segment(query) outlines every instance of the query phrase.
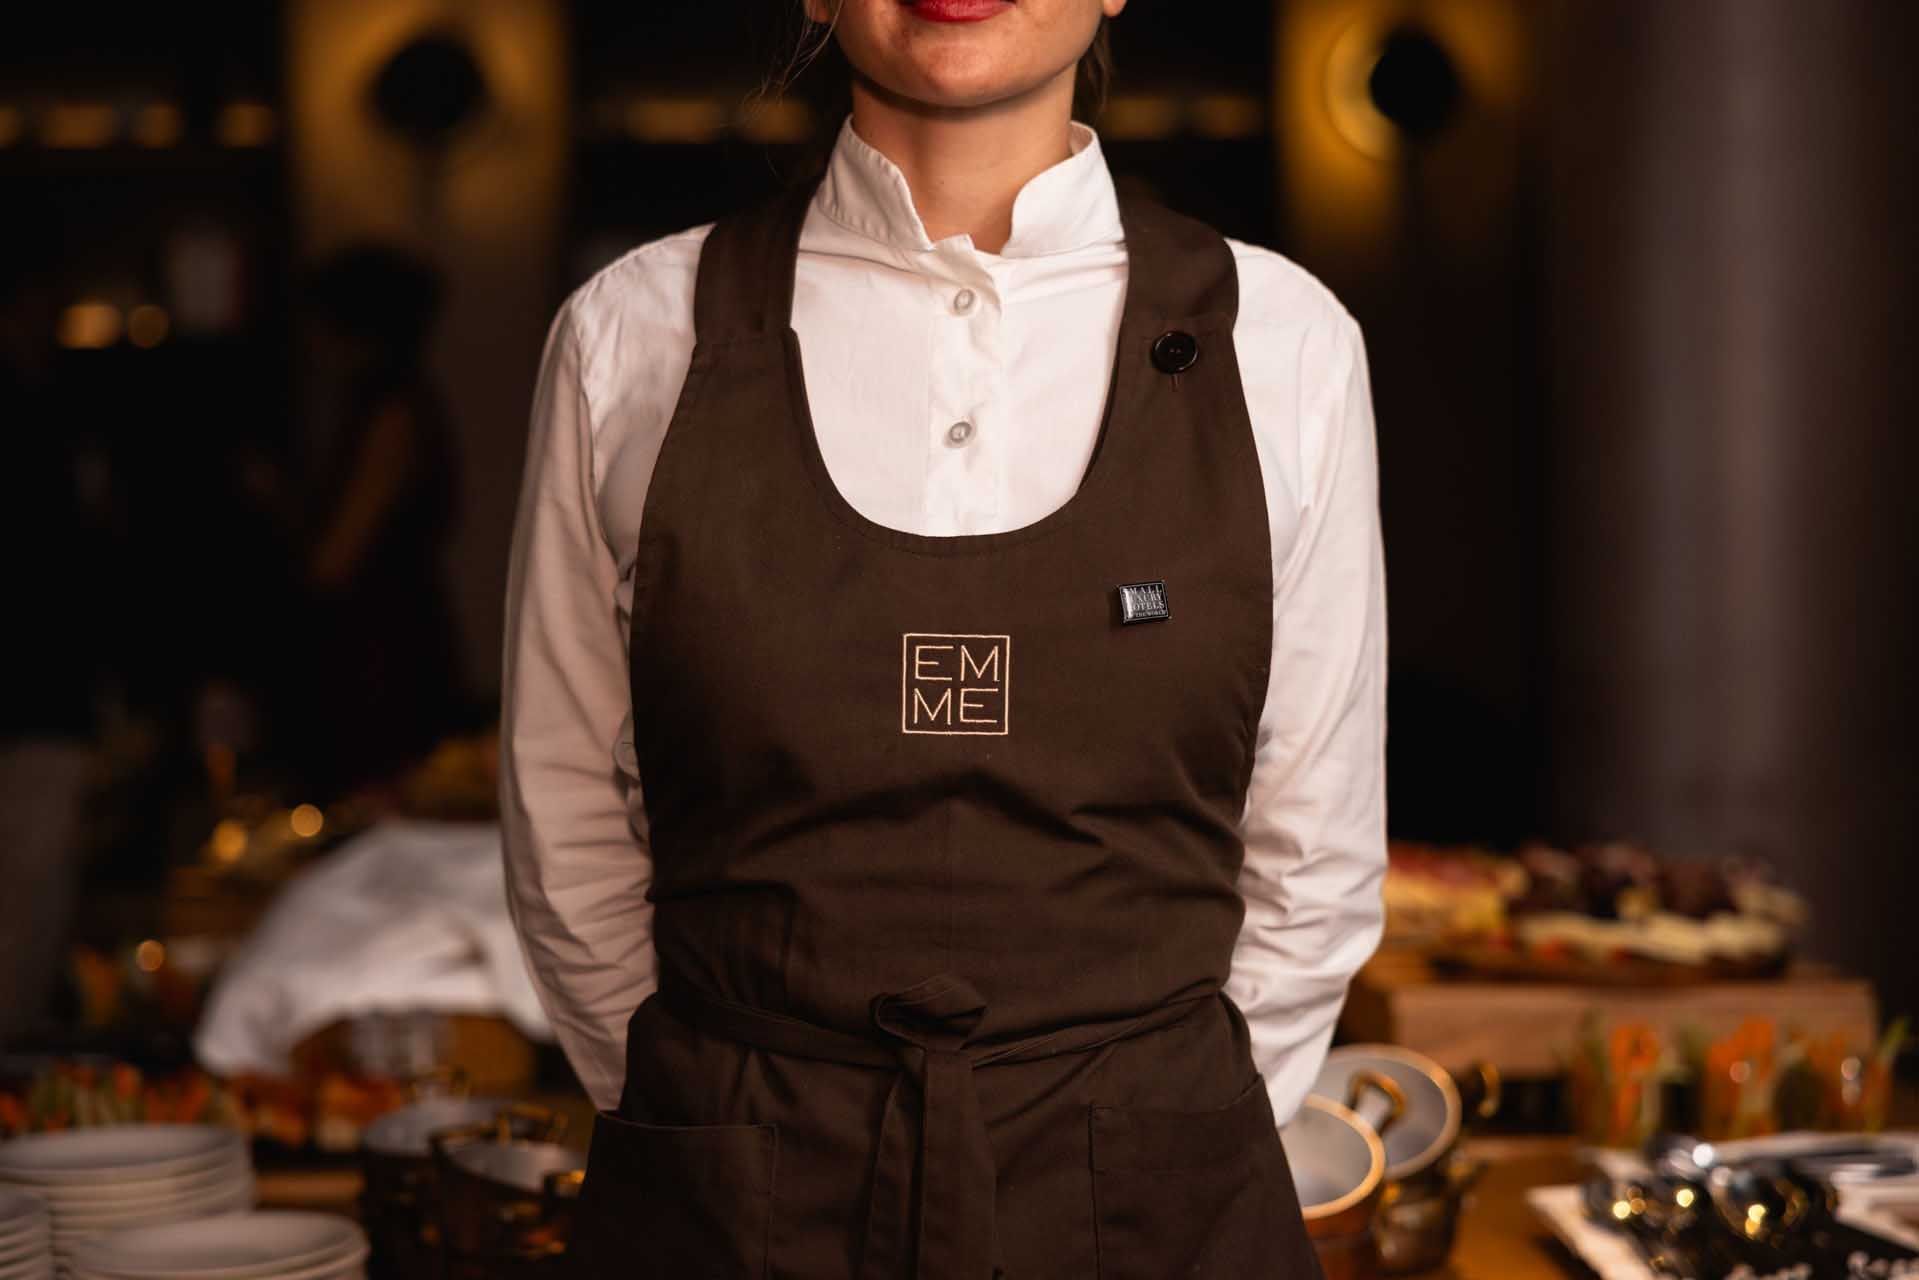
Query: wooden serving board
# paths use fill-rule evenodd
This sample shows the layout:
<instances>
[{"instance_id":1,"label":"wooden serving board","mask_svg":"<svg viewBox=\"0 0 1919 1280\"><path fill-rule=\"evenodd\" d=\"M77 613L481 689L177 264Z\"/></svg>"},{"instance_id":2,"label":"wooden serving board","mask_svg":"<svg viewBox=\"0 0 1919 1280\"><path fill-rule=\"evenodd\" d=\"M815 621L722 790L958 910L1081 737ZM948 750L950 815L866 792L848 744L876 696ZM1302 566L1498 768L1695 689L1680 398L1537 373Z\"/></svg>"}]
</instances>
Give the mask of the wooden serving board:
<instances>
[{"instance_id":1,"label":"wooden serving board","mask_svg":"<svg viewBox=\"0 0 1919 1280\"><path fill-rule=\"evenodd\" d=\"M1684 964L1631 955L1602 959L1582 954L1543 952L1514 948L1448 944L1428 950L1427 959L1436 973L1495 980L1572 983L1612 987L1685 986L1716 982L1753 981L1782 977L1789 968L1790 956L1784 953L1752 959L1717 959L1701 964Z\"/></svg>"},{"instance_id":2,"label":"wooden serving board","mask_svg":"<svg viewBox=\"0 0 1919 1280\"><path fill-rule=\"evenodd\" d=\"M1816 1034L1839 1031L1863 1045L1873 1043L1879 1031L1877 1002L1870 983L1800 961L1772 980L1599 985L1583 982L1448 977L1418 951L1382 949L1352 981L1339 1027L1342 1041L1393 1043L1417 1050L1456 1070L1483 1058L1514 1079L1557 1076L1562 1056L1576 1042L1582 1021L1590 1012L1607 1021L1640 1020L1668 1038L1689 1026L1715 1036L1728 1034L1755 1014L1773 1019L1783 1033L1801 1029Z\"/></svg>"}]
</instances>

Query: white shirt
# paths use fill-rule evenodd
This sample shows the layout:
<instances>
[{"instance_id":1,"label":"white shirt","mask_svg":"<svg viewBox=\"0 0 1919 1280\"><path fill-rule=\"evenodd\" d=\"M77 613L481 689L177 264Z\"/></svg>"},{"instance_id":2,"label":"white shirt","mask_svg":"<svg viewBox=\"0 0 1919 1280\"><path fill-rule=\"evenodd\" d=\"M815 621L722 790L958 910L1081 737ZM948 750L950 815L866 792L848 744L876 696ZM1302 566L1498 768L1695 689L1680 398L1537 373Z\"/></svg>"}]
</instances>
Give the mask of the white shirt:
<instances>
[{"instance_id":1,"label":"white shirt","mask_svg":"<svg viewBox=\"0 0 1919 1280\"><path fill-rule=\"evenodd\" d=\"M645 491L690 360L695 271L710 222L640 244L570 294L550 324L537 386L509 573L502 720L501 793L509 900L540 995L568 1057L598 1107L616 1106L623 1081L626 1019L655 986L646 813L633 751L627 649L631 580ZM878 523L929 536L997 532L1033 523L1069 499L1091 454L1117 340L1127 263L1114 185L1093 128L1073 122L1072 153L1021 188L1001 252L981 252L966 234L929 239L900 168L854 132L846 116L800 235L793 314L822 453L833 481L854 508ZM1291 1118L1320 1066L1350 977L1377 946L1383 923L1386 623L1373 418L1364 349L1356 323L1320 282L1272 250L1230 239L1241 281L1235 340L1270 517L1274 653L1243 820L1245 913L1226 990L1245 1015L1279 1123Z\"/></svg>"}]
</instances>

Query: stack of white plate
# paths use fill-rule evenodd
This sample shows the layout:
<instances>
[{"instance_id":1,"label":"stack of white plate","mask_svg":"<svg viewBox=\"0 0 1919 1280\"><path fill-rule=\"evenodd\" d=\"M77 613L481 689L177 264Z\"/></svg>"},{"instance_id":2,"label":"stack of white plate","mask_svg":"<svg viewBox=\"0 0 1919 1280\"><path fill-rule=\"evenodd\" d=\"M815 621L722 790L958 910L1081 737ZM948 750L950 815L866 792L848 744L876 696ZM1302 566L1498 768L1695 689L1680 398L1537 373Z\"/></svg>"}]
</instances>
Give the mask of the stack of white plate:
<instances>
[{"instance_id":1,"label":"stack of white plate","mask_svg":"<svg viewBox=\"0 0 1919 1280\"><path fill-rule=\"evenodd\" d=\"M10 1188L0 1188L0 1280L52 1280L54 1269L49 1218L43 1201L33 1195Z\"/></svg>"},{"instance_id":2,"label":"stack of white plate","mask_svg":"<svg viewBox=\"0 0 1919 1280\"><path fill-rule=\"evenodd\" d=\"M124 1125L36 1134L0 1144L0 1186L10 1185L33 1194L47 1204L55 1259L63 1262L79 1241L101 1231L177 1222L251 1208L256 1190L245 1138L233 1130L210 1126L166 1125Z\"/></svg>"},{"instance_id":3,"label":"stack of white plate","mask_svg":"<svg viewBox=\"0 0 1919 1280\"><path fill-rule=\"evenodd\" d=\"M160 1226L123 1229L95 1236L77 1245L66 1265L69 1280L175 1280L186 1276L201 1280L362 1280L370 1246L362 1229L348 1218L310 1212L276 1211L234 1214Z\"/></svg>"}]
</instances>

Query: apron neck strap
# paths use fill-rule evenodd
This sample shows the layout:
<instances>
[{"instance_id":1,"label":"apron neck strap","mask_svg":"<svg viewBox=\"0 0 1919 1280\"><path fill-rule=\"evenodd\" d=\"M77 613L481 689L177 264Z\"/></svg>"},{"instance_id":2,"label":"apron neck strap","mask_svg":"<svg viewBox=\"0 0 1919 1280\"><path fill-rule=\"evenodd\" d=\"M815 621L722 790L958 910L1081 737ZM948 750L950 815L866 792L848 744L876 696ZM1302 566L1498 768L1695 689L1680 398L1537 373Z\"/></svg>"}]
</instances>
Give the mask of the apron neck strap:
<instances>
[{"instance_id":1,"label":"apron neck strap","mask_svg":"<svg viewBox=\"0 0 1919 1280\"><path fill-rule=\"evenodd\" d=\"M696 278L695 303L696 340L706 341L780 333L790 325L799 236L811 200L824 175L824 170L812 177L790 182L770 197L717 220L702 248Z\"/></svg>"}]
</instances>

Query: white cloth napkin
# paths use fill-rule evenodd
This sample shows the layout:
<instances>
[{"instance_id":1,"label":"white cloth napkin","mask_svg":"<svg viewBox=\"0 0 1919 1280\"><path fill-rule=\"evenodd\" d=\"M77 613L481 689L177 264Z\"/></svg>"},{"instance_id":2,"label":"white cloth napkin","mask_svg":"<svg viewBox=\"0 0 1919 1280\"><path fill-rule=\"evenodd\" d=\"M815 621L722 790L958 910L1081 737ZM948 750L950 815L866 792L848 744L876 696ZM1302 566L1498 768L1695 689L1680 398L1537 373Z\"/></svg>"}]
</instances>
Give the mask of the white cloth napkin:
<instances>
[{"instance_id":1,"label":"white cloth napkin","mask_svg":"<svg viewBox=\"0 0 1919 1280\"><path fill-rule=\"evenodd\" d=\"M217 1074L288 1072L291 1048L310 1033L337 1020L363 1015L430 1011L503 1016L535 1040L552 1040L552 1033L532 986L508 911L498 824L383 820L347 842L286 885L251 937L230 958L213 986L193 1041L200 1064Z\"/></svg>"}]
</instances>

